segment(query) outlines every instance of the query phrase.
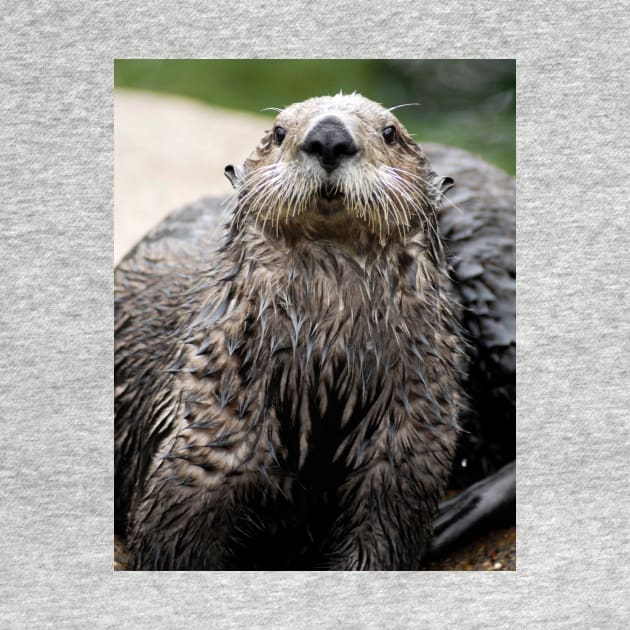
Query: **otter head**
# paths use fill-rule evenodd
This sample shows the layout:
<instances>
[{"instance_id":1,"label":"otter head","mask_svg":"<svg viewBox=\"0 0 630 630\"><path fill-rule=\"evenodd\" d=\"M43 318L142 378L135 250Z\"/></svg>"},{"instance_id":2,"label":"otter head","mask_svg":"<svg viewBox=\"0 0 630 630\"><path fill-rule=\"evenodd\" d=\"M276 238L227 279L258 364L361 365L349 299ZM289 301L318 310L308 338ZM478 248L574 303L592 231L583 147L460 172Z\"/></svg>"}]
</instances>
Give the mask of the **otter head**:
<instances>
[{"instance_id":1,"label":"otter head","mask_svg":"<svg viewBox=\"0 0 630 630\"><path fill-rule=\"evenodd\" d=\"M390 110L357 94L313 98L290 106L278 113L273 125L239 171L230 166L226 167L226 174L237 191L236 225L241 226L247 222L272 230L277 236L336 239L342 241L359 235L371 237L382 244L418 233L429 222L434 223L442 194L453 182L448 178L439 178L432 171L422 150Z\"/></svg>"}]
</instances>

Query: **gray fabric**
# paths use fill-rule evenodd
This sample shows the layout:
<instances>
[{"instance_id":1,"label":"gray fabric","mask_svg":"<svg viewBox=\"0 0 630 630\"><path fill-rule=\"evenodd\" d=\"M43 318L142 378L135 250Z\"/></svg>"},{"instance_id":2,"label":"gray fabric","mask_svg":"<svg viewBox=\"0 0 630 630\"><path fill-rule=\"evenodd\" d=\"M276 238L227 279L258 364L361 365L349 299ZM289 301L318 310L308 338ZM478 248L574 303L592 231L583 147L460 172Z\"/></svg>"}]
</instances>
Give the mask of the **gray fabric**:
<instances>
[{"instance_id":1,"label":"gray fabric","mask_svg":"<svg viewBox=\"0 0 630 630\"><path fill-rule=\"evenodd\" d=\"M626 3L479 2L475 3L329 2L144 3L59 3L42 0L37 3L3 3L0 148L2 283L0 390L2 500L0 504L0 626L5 627L48 627L397 628L626 627L630 612L622 586L628 579L628 350L628 170L629 156L627 35L630 24ZM112 78L114 57L261 56L516 57L518 70L518 305L518 569L516 573L300 574L145 574L112 572L113 477L112 268Z\"/></svg>"}]
</instances>

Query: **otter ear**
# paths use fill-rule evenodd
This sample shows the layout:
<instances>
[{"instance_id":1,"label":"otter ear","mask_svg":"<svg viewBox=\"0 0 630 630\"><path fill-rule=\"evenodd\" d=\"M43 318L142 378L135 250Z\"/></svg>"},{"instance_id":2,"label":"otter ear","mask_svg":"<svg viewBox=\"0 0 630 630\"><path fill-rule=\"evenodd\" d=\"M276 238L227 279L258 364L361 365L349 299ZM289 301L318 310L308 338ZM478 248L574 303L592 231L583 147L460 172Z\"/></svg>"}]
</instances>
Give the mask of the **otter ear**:
<instances>
[{"instance_id":1,"label":"otter ear","mask_svg":"<svg viewBox=\"0 0 630 630\"><path fill-rule=\"evenodd\" d=\"M238 189L241 185L244 172L243 168L236 167L230 164L225 167L224 172L225 176L228 178L231 184L234 189Z\"/></svg>"},{"instance_id":2,"label":"otter ear","mask_svg":"<svg viewBox=\"0 0 630 630\"><path fill-rule=\"evenodd\" d=\"M455 184L454 180L450 177L442 177L439 183L439 187L440 191L442 194L446 193L449 189L453 187Z\"/></svg>"}]
</instances>

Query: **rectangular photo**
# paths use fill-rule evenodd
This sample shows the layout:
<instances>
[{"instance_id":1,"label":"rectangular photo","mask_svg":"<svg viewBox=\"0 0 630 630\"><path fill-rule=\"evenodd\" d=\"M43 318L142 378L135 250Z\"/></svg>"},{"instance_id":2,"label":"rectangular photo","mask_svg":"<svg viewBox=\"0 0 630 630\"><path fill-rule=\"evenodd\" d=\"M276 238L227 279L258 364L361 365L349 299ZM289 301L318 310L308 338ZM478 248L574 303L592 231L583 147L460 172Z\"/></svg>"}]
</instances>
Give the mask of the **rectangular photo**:
<instances>
[{"instance_id":1,"label":"rectangular photo","mask_svg":"<svg viewBox=\"0 0 630 630\"><path fill-rule=\"evenodd\" d=\"M516 570L516 441L515 60L120 60L115 60L115 254L115 570Z\"/></svg>"}]
</instances>

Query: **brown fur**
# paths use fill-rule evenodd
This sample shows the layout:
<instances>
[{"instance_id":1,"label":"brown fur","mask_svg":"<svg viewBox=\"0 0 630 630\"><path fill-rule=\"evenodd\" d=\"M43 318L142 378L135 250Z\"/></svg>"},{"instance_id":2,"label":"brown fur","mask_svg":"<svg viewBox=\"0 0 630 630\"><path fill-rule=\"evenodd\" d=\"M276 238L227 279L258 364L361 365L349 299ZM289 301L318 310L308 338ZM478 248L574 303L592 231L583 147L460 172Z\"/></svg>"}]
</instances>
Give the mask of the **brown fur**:
<instances>
[{"instance_id":1,"label":"brown fur","mask_svg":"<svg viewBox=\"0 0 630 630\"><path fill-rule=\"evenodd\" d=\"M358 95L314 98L281 111L276 122L286 128L286 141L276 144L271 130L241 169L231 173L237 192L232 224L223 247L215 255L199 249L166 266L123 264L117 273L116 350L116 513L118 529L128 528L131 569L319 568L342 569L415 569L430 535L432 518L450 471L461 404L462 346L436 219L442 181L435 176L421 150L390 112ZM300 148L305 136L321 116L332 114L343 120L360 149L329 175ZM382 129L395 124L398 142L391 146L383 142ZM398 169L395 181L384 175Z\"/></svg>"}]
</instances>

